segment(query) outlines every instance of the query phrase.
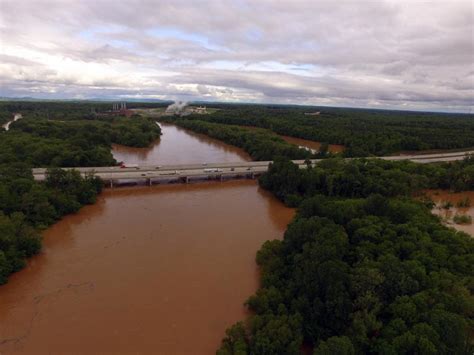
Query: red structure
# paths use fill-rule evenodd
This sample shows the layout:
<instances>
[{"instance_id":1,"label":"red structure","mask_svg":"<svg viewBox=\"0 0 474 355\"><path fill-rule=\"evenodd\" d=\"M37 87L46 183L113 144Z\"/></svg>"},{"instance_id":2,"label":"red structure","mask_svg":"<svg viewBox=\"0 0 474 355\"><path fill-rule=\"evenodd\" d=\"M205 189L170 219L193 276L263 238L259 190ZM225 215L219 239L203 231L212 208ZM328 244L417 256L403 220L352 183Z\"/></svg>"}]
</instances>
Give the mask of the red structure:
<instances>
[{"instance_id":1,"label":"red structure","mask_svg":"<svg viewBox=\"0 0 474 355\"><path fill-rule=\"evenodd\" d=\"M125 108L126 109L121 109L118 111L118 115L127 117L131 117L134 113L134 112L130 110Z\"/></svg>"}]
</instances>

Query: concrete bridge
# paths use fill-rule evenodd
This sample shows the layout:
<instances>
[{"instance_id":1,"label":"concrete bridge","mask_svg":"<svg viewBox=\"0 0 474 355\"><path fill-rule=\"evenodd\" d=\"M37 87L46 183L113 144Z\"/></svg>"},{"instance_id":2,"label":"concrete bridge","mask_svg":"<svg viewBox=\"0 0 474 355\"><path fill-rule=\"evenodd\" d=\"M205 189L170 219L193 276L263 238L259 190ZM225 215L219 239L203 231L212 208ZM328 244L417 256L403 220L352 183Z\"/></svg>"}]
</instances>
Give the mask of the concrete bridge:
<instances>
[{"instance_id":1,"label":"concrete bridge","mask_svg":"<svg viewBox=\"0 0 474 355\"><path fill-rule=\"evenodd\" d=\"M144 181L151 186L154 183L182 182L186 183L191 180L214 179L221 180L235 178L254 178L266 172L271 161L252 161L250 162L245 162L173 165L146 165L134 166L130 165L125 167L116 166L110 167L91 167L65 168L78 170L82 175L93 174L99 177L113 187L114 184L120 184L133 181ZM460 160L464 159L466 156L474 154L474 150L468 151L444 153L438 153L419 155L392 156L380 157L380 159L393 161L408 160L419 163L446 162ZM34 168L33 173L35 180L41 181L46 178L46 168ZM301 168L306 168L305 160L292 160ZM322 160L314 159L310 161L314 165Z\"/></svg>"}]
</instances>

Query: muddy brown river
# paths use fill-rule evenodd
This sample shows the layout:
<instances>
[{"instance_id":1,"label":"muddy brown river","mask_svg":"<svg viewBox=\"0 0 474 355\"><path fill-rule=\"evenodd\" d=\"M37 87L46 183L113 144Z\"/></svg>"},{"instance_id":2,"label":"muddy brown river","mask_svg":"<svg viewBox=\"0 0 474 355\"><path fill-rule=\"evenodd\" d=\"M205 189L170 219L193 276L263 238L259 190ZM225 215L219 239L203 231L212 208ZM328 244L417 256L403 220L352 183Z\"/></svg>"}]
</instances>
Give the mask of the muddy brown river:
<instances>
[{"instance_id":1,"label":"muddy brown river","mask_svg":"<svg viewBox=\"0 0 474 355\"><path fill-rule=\"evenodd\" d=\"M113 145L113 155L117 161L123 161L130 164L152 164L174 165L192 163L229 162L251 161L250 156L242 150L234 146L228 145L218 140L210 138L204 135L195 133L170 124L160 123L161 128L164 133L159 141L153 144L148 148L134 148L118 145Z\"/></svg>"},{"instance_id":2,"label":"muddy brown river","mask_svg":"<svg viewBox=\"0 0 474 355\"><path fill-rule=\"evenodd\" d=\"M322 143L294 137L281 135L279 136L287 142L295 145L304 147L316 150L318 152L322 145ZM329 144L328 147L328 151L332 153L341 153L344 151L345 147L342 145L333 144Z\"/></svg>"},{"instance_id":3,"label":"muddy brown river","mask_svg":"<svg viewBox=\"0 0 474 355\"><path fill-rule=\"evenodd\" d=\"M99 198L96 204L84 208L77 214L68 216L44 232L43 252L30 260L28 267L12 276L7 284L0 287L0 354L20 353L39 354L214 354L228 326L246 317L246 311L243 303L258 287L258 272L255 262L255 254L265 240L281 238L294 213L257 185L253 180L234 181L108 189ZM163 126L164 134L160 142L147 149L138 150L121 147L114 147L115 158L131 163L167 163L171 162L188 163L248 160L248 156L242 152L217 141L170 126Z\"/></svg>"}]
</instances>

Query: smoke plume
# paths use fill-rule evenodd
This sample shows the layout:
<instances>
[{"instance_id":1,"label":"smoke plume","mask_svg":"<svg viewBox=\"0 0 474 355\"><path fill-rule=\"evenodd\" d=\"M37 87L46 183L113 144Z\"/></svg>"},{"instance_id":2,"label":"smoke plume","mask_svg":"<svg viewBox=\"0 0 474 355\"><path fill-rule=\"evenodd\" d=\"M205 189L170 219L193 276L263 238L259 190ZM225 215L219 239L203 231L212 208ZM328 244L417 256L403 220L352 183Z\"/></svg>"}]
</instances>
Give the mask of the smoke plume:
<instances>
[{"instance_id":1,"label":"smoke plume","mask_svg":"<svg viewBox=\"0 0 474 355\"><path fill-rule=\"evenodd\" d=\"M166 113L170 114L174 114L178 115L182 114L188 103L183 101L177 101L167 107L166 112Z\"/></svg>"}]
</instances>

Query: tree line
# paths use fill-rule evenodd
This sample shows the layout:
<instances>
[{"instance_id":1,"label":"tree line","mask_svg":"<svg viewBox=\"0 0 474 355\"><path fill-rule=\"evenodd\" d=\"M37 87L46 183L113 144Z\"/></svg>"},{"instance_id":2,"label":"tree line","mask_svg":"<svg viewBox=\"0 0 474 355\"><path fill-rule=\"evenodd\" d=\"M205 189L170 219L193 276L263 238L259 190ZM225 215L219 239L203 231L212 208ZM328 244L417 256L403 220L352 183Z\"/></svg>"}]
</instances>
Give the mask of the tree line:
<instances>
[{"instance_id":1,"label":"tree line","mask_svg":"<svg viewBox=\"0 0 474 355\"><path fill-rule=\"evenodd\" d=\"M272 160L275 156L285 157L291 159L303 159L329 156L327 149L318 154L313 154L309 151L298 147L285 141L277 135L264 129L251 129L243 127L207 122L195 119L191 120L183 118L162 118L161 120L172 123L189 130L206 135L243 149L250 155L253 160L259 161Z\"/></svg>"},{"instance_id":2,"label":"tree line","mask_svg":"<svg viewBox=\"0 0 474 355\"><path fill-rule=\"evenodd\" d=\"M25 266L26 258L38 253L41 247L41 239L40 232L65 215L76 212L84 205L94 203L102 188L102 183L99 178L92 176L81 177L79 172L71 170L51 169L47 171L45 183L34 182L30 166L23 163L14 163L7 165L0 165L0 284L5 283L9 275Z\"/></svg>"},{"instance_id":3,"label":"tree line","mask_svg":"<svg viewBox=\"0 0 474 355\"><path fill-rule=\"evenodd\" d=\"M327 159L308 169L300 169L295 164L279 159L269 168L269 172L259 180L262 187L271 191L280 199L289 205L296 206L304 199L317 193L347 198L365 198L372 194L380 194L387 197L402 196L410 196L424 189L449 189L455 191L461 191L474 190L474 158L472 156L460 161L441 163L423 164L407 161L390 161L378 159L357 159L353 160L341 159Z\"/></svg>"},{"instance_id":4,"label":"tree line","mask_svg":"<svg viewBox=\"0 0 474 355\"><path fill-rule=\"evenodd\" d=\"M53 120L81 120L85 119L94 120L98 118L97 113L111 110L113 103L117 103L117 101L112 102L98 101L28 101L20 100L16 101L13 100L9 101L0 101L0 122L7 122L14 113L21 113L24 117L37 118L45 118ZM156 108L168 106L172 102L127 102L127 108Z\"/></svg>"},{"instance_id":5,"label":"tree line","mask_svg":"<svg viewBox=\"0 0 474 355\"><path fill-rule=\"evenodd\" d=\"M93 175L82 177L78 171L56 169L55 167L94 166L108 166L117 164L111 153L111 144L115 143L138 147L145 147L160 136L161 130L152 120L137 116L130 118L111 116L99 116L90 110L91 103L57 102L35 102L0 102L0 118L18 112L22 113L24 118L12 124L10 131L0 130L0 284L7 282L8 275L24 267L27 258L39 252L41 245L41 231L55 222L65 215L76 212L84 205L94 203L102 188L102 181ZM51 167L46 174L46 181L42 182L34 181L31 167ZM102 110L106 110L111 104L95 103ZM139 104L142 108L148 104Z\"/></svg>"},{"instance_id":6,"label":"tree line","mask_svg":"<svg viewBox=\"0 0 474 355\"><path fill-rule=\"evenodd\" d=\"M59 166L64 167L87 166L108 166L117 164L111 153L111 144L116 143L136 147L145 147L161 136L161 129L152 120L138 116L133 118L115 117L104 120L50 120L43 118L32 118L27 115L24 119L14 122L11 126L9 131L0 131L0 164L8 164L19 161L24 162L36 167Z\"/></svg>"},{"instance_id":7,"label":"tree line","mask_svg":"<svg viewBox=\"0 0 474 355\"><path fill-rule=\"evenodd\" d=\"M326 143L341 144L346 147L344 154L348 157L359 157L375 155L379 156L391 154L403 151L415 151L431 149L450 149L474 147L474 115L420 112L378 110L343 108L265 105L208 104L209 107L218 108L215 112L205 115L192 115L185 118L224 124L265 128L276 133ZM311 116L306 114L319 113Z\"/></svg>"},{"instance_id":8,"label":"tree line","mask_svg":"<svg viewBox=\"0 0 474 355\"><path fill-rule=\"evenodd\" d=\"M449 187L460 190L474 188L473 158L458 163L425 165L406 162L391 162L373 159L348 161L329 159L316 166L303 169L284 159L277 160L260 180L262 186L290 205L298 207L297 214L285 233L283 240L266 241L255 257L262 273L260 289L245 303L253 313L246 323L239 322L228 329L217 354L299 354L303 345L312 349L314 354L471 354L473 350L472 339L472 290L474 259L474 240L466 234L444 226L431 212L428 203L411 198L412 193L426 187Z\"/></svg>"}]
</instances>

